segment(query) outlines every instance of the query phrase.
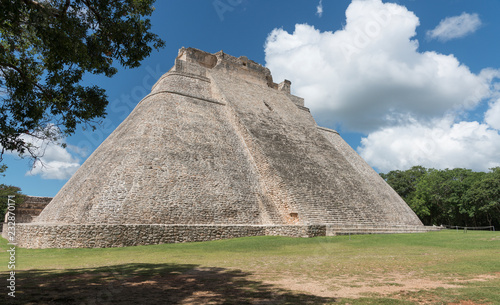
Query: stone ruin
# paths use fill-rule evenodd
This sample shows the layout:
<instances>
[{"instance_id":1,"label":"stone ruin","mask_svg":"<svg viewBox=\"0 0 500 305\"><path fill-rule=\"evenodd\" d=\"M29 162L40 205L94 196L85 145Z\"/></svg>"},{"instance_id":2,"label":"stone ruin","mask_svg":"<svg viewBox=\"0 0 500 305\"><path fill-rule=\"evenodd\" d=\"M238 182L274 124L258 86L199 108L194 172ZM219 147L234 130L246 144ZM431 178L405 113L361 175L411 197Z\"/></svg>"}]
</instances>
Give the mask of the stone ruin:
<instances>
[{"instance_id":1,"label":"stone ruin","mask_svg":"<svg viewBox=\"0 0 500 305\"><path fill-rule=\"evenodd\" d=\"M18 198L21 196L16 196L11 200L15 202L15 223L29 223L33 221L41 212L52 199L53 198L47 197L42 197L21 195L22 199ZM0 228L1 233L4 229L7 230L8 222L8 217L11 214L6 213L4 217L3 224ZM5 238L7 238L7 234L5 234Z\"/></svg>"},{"instance_id":2,"label":"stone ruin","mask_svg":"<svg viewBox=\"0 0 500 305\"><path fill-rule=\"evenodd\" d=\"M246 236L271 235L306 237L342 234L424 232L429 230L389 185L333 130L318 126L301 98L291 94L289 80L274 84L270 70L242 56L238 58L219 52L212 54L191 48L181 48L173 68L156 82L151 91L119 126L92 154L32 223L16 224L18 246L30 248L111 247L211 240Z\"/></svg>"},{"instance_id":3,"label":"stone ruin","mask_svg":"<svg viewBox=\"0 0 500 305\"><path fill-rule=\"evenodd\" d=\"M19 207L16 203L15 216L16 223L29 223L33 221L42 211L50 202L53 199L49 197L25 196L22 203ZM18 202L18 200L16 197L15 201ZM7 220L4 221L7 222Z\"/></svg>"}]
</instances>

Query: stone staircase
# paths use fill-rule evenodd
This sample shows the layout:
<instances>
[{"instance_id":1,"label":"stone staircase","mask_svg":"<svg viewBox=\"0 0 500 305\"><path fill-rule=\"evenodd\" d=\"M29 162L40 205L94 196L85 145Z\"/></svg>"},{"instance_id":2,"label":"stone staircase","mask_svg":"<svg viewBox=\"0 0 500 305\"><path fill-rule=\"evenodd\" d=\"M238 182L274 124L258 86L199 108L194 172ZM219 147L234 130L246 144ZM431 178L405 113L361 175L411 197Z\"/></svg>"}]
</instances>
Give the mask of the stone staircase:
<instances>
[{"instance_id":1,"label":"stone staircase","mask_svg":"<svg viewBox=\"0 0 500 305\"><path fill-rule=\"evenodd\" d=\"M26 196L23 203L17 207L15 212L16 216L16 223L29 223L33 221L42 211L52 199L51 197L40 197Z\"/></svg>"}]
</instances>

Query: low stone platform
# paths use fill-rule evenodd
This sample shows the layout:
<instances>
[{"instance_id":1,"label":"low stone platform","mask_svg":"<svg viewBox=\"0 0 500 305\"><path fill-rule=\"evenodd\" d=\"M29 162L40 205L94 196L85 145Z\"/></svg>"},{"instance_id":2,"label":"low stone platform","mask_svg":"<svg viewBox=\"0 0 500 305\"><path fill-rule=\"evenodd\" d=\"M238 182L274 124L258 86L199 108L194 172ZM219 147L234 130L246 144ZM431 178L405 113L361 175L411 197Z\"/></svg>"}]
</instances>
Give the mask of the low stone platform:
<instances>
[{"instance_id":1,"label":"low stone platform","mask_svg":"<svg viewBox=\"0 0 500 305\"><path fill-rule=\"evenodd\" d=\"M433 231L439 231L445 228L442 227L430 226L408 226L402 225L400 226L396 225L392 226L380 225L341 225L343 226L335 225L326 225L326 236L331 236L353 234L386 234L409 233L421 233Z\"/></svg>"},{"instance_id":2,"label":"low stone platform","mask_svg":"<svg viewBox=\"0 0 500 305\"><path fill-rule=\"evenodd\" d=\"M439 227L409 226L343 225L237 225L174 225L152 224L127 224L121 225L91 224L85 225L24 223L16 225L16 242L18 247L27 248L93 248L116 247L159 244L166 243L197 242L251 236L277 236L300 237L332 236L347 234L415 233L439 230Z\"/></svg>"}]
</instances>

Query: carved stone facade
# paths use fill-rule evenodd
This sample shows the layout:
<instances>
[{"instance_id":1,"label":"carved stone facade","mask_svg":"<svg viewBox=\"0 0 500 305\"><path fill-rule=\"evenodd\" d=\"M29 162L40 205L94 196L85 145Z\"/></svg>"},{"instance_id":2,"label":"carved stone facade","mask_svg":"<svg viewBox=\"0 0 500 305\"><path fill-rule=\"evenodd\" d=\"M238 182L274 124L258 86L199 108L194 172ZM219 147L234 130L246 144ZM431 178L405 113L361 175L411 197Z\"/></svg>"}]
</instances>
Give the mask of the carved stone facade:
<instances>
[{"instance_id":1,"label":"carved stone facade","mask_svg":"<svg viewBox=\"0 0 500 305\"><path fill-rule=\"evenodd\" d=\"M269 70L245 57L236 58L220 52L213 54L190 48L182 48L173 68L159 79L148 96L144 98L124 121L92 154L33 223L19 225L20 238L17 244L27 247L102 247L204 240L254 235L314 236L354 232L367 233L421 232L427 230L405 202L344 141L336 131L317 126L302 98L290 94L290 82L274 83Z\"/></svg>"}]
</instances>

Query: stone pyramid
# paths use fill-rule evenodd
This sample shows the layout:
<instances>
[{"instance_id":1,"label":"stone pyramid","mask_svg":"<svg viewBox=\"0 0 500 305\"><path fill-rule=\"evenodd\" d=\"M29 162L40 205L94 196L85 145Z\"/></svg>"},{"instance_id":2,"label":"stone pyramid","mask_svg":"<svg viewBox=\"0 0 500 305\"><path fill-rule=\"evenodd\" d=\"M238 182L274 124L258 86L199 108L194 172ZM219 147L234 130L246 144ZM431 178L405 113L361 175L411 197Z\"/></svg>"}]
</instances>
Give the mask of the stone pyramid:
<instances>
[{"instance_id":1,"label":"stone pyramid","mask_svg":"<svg viewBox=\"0 0 500 305\"><path fill-rule=\"evenodd\" d=\"M419 232L427 230L409 207L361 157L349 147L336 131L317 126L302 98L290 94L290 81L275 84L268 69L244 57L235 58L222 52L212 54L191 48L181 48L172 69L160 78L148 94L124 121L90 156L33 223L18 225L18 245L26 247L102 247L207 240L253 235L311 236L350 233L378 233Z\"/></svg>"}]
</instances>

